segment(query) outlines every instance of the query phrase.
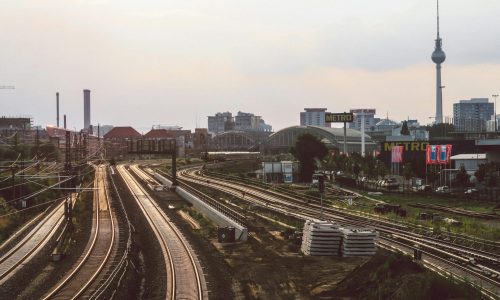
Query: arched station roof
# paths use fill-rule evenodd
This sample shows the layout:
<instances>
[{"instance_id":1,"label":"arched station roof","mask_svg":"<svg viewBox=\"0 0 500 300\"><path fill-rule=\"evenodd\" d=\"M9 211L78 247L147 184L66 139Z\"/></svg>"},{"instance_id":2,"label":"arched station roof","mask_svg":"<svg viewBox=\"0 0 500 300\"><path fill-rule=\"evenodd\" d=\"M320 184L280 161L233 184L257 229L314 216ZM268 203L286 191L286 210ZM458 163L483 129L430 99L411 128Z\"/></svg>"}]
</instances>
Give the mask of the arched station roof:
<instances>
[{"instance_id":1,"label":"arched station roof","mask_svg":"<svg viewBox=\"0 0 500 300\"><path fill-rule=\"evenodd\" d=\"M334 128L314 126L291 126L276 132L269 136L267 143L267 146L272 149L281 148L288 148L294 145L296 140L299 135L306 133L312 134L321 140L330 148L335 148L342 149L344 141L344 128ZM349 152L356 151L361 148L361 132L357 130L346 128L346 141ZM367 147L367 151L369 148L376 147L370 136L365 133L365 144Z\"/></svg>"}]
</instances>

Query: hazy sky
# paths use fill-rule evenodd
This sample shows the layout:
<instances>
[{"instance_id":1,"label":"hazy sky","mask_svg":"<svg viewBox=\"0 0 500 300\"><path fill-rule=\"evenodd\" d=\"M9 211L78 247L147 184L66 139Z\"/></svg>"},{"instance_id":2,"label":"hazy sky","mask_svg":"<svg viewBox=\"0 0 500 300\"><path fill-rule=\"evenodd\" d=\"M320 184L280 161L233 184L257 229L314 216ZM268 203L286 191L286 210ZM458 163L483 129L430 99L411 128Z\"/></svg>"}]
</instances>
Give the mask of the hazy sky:
<instances>
[{"instance_id":1,"label":"hazy sky","mask_svg":"<svg viewBox=\"0 0 500 300\"><path fill-rule=\"evenodd\" d=\"M299 123L299 113L305 107L325 107L332 112L342 112L354 108L376 108L378 116L396 119L417 118L425 125L435 113L435 66L430 59L436 34L435 0L315 0L311 1L281 0L249 1L221 0L217 1L161 0L2 0L0 12L0 85L16 85L16 90L0 90L0 115L29 115L34 117L34 124L56 124L55 93L60 92L61 114L67 114L70 128L83 126L83 89L91 89L92 124L132 125L142 131L155 124L170 125L176 124L191 129L207 125L207 116L220 111L245 111L261 115L275 130ZM458 100L500 94L500 0L441 0L441 34L447 58L443 66L443 107L445 116L452 116L452 104Z\"/></svg>"}]
</instances>

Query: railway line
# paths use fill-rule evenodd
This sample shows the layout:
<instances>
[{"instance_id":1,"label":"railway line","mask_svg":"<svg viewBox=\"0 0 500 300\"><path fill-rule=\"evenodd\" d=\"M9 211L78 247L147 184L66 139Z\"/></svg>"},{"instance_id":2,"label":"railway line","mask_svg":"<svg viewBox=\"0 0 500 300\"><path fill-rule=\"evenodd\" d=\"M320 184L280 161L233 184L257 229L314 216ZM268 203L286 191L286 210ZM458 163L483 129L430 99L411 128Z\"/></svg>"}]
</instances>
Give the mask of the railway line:
<instances>
[{"instance_id":1,"label":"railway line","mask_svg":"<svg viewBox=\"0 0 500 300\"><path fill-rule=\"evenodd\" d=\"M452 267L459 270L459 273L474 277L479 280L476 286L481 287L484 293L497 298L500 290L500 278L499 267L500 257L498 253L479 250L456 244L451 241L441 240L415 233L404 224L393 223L387 220L372 218L368 215L357 215L335 208L323 208L324 217L335 221L344 226L371 226L380 232L380 245L390 248L404 248L409 252L417 247L432 261L441 268ZM289 195L285 195L260 187L245 184L241 182L234 183L229 180L204 176L199 168L181 170L177 179L209 187L241 198L242 191L245 195L244 200L281 213L294 216L300 219L315 218L320 218L320 206L316 203L305 201Z\"/></svg>"},{"instance_id":2,"label":"railway line","mask_svg":"<svg viewBox=\"0 0 500 300\"><path fill-rule=\"evenodd\" d=\"M99 166L94 166L95 170L93 206L93 224L91 234L91 238L82 255L79 259L76 266L71 270L53 287L43 297L43 299L75 299L81 297L90 298L96 290L91 287L103 270L110 257L115 244L115 234L118 229L111 207L106 182L106 168L103 164Z\"/></svg>"},{"instance_id":3,"label":"railway line","mask_svg":"<svg viewBox=\"0 0 500 300\"><path fill-rule=\"evenodd\" d=\"M64 201L61 201L53 207L21 240L1 257L0 258L0 285L7 281L10 278L21 268L26 264L42 249L43 249L57 232L64 219ZM72 202L74 203L76 197L72 196Z\"/></svg>"},{"instance_id":4,"label":"railway line","mask_svg":"<svg viewBox=\"0 0 500 300\"><path fill-rule=\"evenodd\" d=\"M467 249L470 254L474 256L474 253L484 254L486 256L492 255L496 260L500 259L500 242L483 239L455 233L448 232L445 234L437 234L430 228L403 221L390 220L375 214L352 211L336 205L329 201L324 201L325 205L329 205L334 208L336 213L357 218L361 221L365 221L369 220L374 223L369 225L385 224L391 227L396 227L418 237L423 237L436 242L447 243L453 246L459 246L462 248ZM275 190L286 195L291 197L285 197L294 203L298 198L307 200L309 206L319 208L319 199L308 195L298 194L282 188L278 188ZM241 182L240 178L211 173L204 176L207 177L215 177L223 181L236 181ZM263 183L246 180L252 184L244 183L240 184L243 186L252 186L264 191L271 189ZM345 189L340 189L339 193L345 193ZM480 247L472 247L469 245L477 245Z\"/></svg>"},{"instance_id":5,"label":"railway line","mask_svg":"<svg viewBox=\"0 0 500 300\"><path fill-rule=\"evenodd\" d=\"M165 294L167 299L208 299L208 293L204 276L200 265L192 249L175 225L170 221L168 217L155 202L147 191L138 181L135 176L143 180L148 180L149 176L143 171L139 169L137 165L132 165L128 170L123 164L117 167L118 172L131 192L157 238L162 250L167 276L167 281L165 285Z\"/></svg>"}]
</instances>

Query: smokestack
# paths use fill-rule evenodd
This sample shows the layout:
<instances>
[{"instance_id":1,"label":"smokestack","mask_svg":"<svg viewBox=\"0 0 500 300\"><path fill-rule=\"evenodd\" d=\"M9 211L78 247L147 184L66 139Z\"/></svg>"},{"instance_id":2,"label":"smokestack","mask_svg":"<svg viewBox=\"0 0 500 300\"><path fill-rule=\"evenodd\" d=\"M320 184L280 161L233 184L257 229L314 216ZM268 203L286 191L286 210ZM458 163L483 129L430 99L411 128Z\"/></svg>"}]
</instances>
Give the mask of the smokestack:
<instances>
[{"instance_id":1,"label":"smokestack","mask_svg":"<svg viewBox=\"0 0 500 300\"><path fill-rule=\"evenodd\" d=\"M64 114L64 129L67 129L67 125L66 114Z\"/></svg>"},{"instance_id":2,"label":"smokestack","mask_svg":"<svg viewBox=\"0 0 500 300\"><path fill-rule=\"evenodd\" d=\"M83 90L84 96L84 130L87 130L85 131L90 132L91 119L90 114L90 90L86 89Z\"/></svg>"},{"instance_id":3,"label":"smokestack","mask_svg":"<svg viewBox=\"0 0 500 300\"><path fill-rule=\"evenodd\" d=\"M57 119L57 125L58 129L60 124L59 123L59 94L60 93L56 92L56 103Z\"/></svg>"}]
</instances>

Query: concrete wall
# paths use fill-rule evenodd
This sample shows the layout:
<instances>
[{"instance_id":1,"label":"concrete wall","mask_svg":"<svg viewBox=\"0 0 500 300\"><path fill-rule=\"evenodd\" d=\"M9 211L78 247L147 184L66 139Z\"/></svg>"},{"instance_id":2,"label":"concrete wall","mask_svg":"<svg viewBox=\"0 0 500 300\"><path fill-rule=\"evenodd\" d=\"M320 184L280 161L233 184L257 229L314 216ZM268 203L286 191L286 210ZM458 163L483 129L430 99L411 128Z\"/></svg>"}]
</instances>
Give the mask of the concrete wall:
<instances>
[{"instance_id":1,"label":"concrete wall","mask_svg":"<svg viewBox=\"0 0 500 300\"><path fill-rule=\"evenodd\" d=\"M176 187L176 193L180 196L185 200L189 202L200 212L219 226L229 226L235 228L235 240L246 241L248 237L248 229L239 224L235 221L220 212L207 204L194 195L190 193L184 189L180 187ZM169 188L172 186L172 182L167 179L161 175L155 172L154 177L163 184Z\"/></svg>"}]
</instances>

